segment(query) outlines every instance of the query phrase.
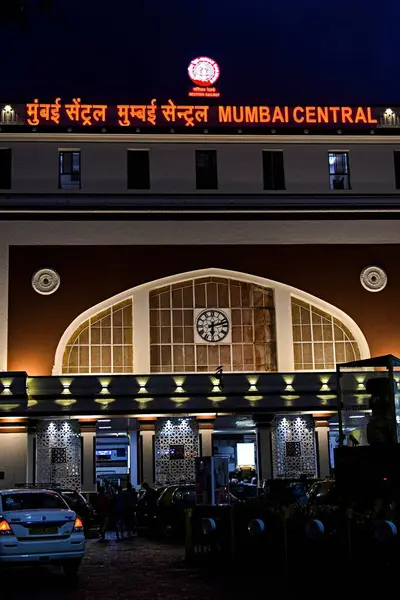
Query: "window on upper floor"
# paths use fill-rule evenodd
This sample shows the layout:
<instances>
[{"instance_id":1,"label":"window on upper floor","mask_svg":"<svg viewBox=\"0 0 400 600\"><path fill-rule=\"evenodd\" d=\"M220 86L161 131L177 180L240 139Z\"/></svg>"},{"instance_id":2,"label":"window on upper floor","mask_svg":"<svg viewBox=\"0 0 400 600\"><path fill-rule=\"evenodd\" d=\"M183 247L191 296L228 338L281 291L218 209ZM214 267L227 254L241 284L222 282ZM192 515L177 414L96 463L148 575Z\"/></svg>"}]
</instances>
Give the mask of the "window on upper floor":
<instances>
[{"instance_id":1,"label":"window on upper floor","mask_svg":"<svg viewBox=\"0 0 400 600\"><path fill-rule=\"evenodd\" d=\"M262 155L263 163L263 186L264 190L285 190L284 164L282 151L263 151Z\"/></svg>"},{"instance_id":2,"label":"window on upper floor","mask_svg":"<svg viewBox=\"0 0 400 600\"><path fill-rule=\"evenodd\" d=\"M127 155L127 185L128 189L145 190L150 188L150 169L149 150L138 150L128 150Z\"/></svg>"},{"instance_id":3,"label":"window on upper floor","mask_svg":"<svg viewBox=\"0 0 400 600\"><path fill-rule=\"evenodd\" d=\"M81 188L81 154L79 150L59 150L59 189L73 190Z\"/></svg>"},{"instance_id":4,"label":"window on upper floor","mask_svg":"<svg viewBox=\"0 0 400 600\"><path fill-rule=\"evenodd\" d=\"M396 189L400 189L400 151L396 150L395 152L394 150L394 161L395 177L395 181Z\"/></svg>"},{"instance_id":5,"label":"window on upper floor","mask_svg":"<svg viewBox=\"0 0 400 600\"><path fill-rule=\"evenodd\" d=\"M349 163L349 156L348 152L333 152L328 153L329 169L329 181L331 190L351 190Z\"/></svg>"},{"instance_id":6,"label":"window on upper floor","mask_svg":"<svg viewBox=\"0 0 400 600\"><path fill-rule=\"evenodd\" d=\"M0 150L0 189L11 189L11 175L12 169L11 160L12 154L10 148L4 148Z\"/></svg>"},{"instance_id":7,"label":"window on upper floor","mask_svg":"<svg viewBox=\"0 0 400 600\"><path fill-rule=\"evenodd\" d=\"M196 150L195 156L196 178L196 189L201 190L205 190L218 189L218 179L217 158L217 154L216 150Z\"/></svg>"}]
</instances>

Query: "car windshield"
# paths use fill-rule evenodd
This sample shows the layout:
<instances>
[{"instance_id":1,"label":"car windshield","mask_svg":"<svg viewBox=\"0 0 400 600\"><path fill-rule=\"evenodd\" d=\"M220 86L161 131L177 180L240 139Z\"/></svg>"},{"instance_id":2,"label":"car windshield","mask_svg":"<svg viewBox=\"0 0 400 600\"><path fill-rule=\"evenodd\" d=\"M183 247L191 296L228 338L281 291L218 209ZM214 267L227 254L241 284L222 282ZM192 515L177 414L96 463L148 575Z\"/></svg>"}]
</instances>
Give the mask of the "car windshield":
<instances>
[{"instance_id":1,"label":"car windshield","mask_svg":"<svg viewBox=\"0 0 400 600\"><path fill-rule=\"evenodd\" d=\"M63 499L58 494L47 492L37 492L35 493L17 493L3 494L1 495L3 511L25 510L46 509L68 509Z\"/></svg>"}]
</instances>

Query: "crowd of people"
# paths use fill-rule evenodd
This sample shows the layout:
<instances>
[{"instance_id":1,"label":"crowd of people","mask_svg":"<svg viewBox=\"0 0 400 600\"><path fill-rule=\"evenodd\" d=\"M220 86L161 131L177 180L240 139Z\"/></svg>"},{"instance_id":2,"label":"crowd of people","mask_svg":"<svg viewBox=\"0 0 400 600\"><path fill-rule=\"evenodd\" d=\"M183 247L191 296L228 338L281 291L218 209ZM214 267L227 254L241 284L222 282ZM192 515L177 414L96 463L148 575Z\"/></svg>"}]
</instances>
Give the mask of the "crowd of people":
<instances>
[{"instance_id":1,"label":"crowd of people","mask_svg":"<svg viewBox=\"0 0 400 600\"><path fill-rule=\"evenodd\" d=\"M105 542L107 533L115 531L117 540L133 538L137 533L137 515L138 495L135 489L129 482L125 490L121 487L115 487L111 485L104 486L100 488L95 508L100 522L100 539Z\"/></svg>"}]
</instances>

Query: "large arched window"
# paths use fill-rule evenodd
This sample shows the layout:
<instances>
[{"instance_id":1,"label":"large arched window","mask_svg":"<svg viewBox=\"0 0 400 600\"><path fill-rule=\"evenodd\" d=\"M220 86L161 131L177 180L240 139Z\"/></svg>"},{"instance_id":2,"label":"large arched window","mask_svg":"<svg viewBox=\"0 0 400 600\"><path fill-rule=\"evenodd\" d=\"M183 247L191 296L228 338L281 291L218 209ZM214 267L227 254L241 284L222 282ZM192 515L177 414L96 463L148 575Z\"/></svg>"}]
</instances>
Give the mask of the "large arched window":
<instances>
[{"instance_id":1,"label":"large arched window","mask_svg":"<svg viewBox=\"0 0 400 600\"><path fill-rule=\"evenodd\" d=\"M63 334L56 352L53 374L94 374L192 372L213 372L220 364L226 372L239 371L252 372L310 370L333 370L336 363L370 357L368 345L359 327L350 317L337 308L311 295L284 284L250 275L217 269L206 269L163 279L136 287L92 307L75 319ZM229 331L220 339L204 339L198 332L198 322L201 314L209 310L222 312L229 325Z\"/></svg>"},{"instance_id":2,"label":"large arched window","mask_svg":"<svg viewBox=\"0 0 400 600\"><path fill-rule=\"evenodd\" d=\"M101 373L133 373L133 341L132 318L132 299L128 299L96 314L82 323L69 339L64 350L62 372L66 374Z\"/></svg>"},{"instance_id":3,"label":"large arched window","mask_svg":"<svg viewBox=\"0 0 400 600\"><path fill-rule=\"evenodd\" d=\"M209 277L192 279L150 291L150 371L155 372L211 372L222 366L225 371L276 371L275 315L272 289L255 284L228 278ZM204 309L217 310L226 315L229 322L229 335L219 343L206 343L197 336L196 321Z\"/></svg>"},{"instance_id":4,"label":"large arched window","mask_svg":"<svg viewBox=\"0 0 400 600\"><path fill-rule=\"evenodd\" d=\"M358 360L360 356L360 349L353 333L336 317L310 304L292 297L292 317L293 331L294 365L295 370L321 370L334 369L337 363Z\"/></svg>"}]
</instances>

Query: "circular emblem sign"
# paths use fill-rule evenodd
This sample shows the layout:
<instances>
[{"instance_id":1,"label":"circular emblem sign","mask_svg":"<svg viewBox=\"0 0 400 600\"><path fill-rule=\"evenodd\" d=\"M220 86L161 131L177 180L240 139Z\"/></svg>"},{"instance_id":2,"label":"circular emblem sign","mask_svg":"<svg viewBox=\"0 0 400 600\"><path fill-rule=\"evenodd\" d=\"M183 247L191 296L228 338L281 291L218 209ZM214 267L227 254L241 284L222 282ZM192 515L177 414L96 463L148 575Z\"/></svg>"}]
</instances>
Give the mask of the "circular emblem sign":
<instances>
[{"instance_id":1,"label":"circular emblem sign","mask_svg":"<svg viewBox=\"0 0 400 600\"><path fill-rule=\"evenodd\" d=\"M220 69L218 64L212 59L208 57L198 57L191 61L188 68L188 73L190 78L195 85L206 87L214 85L218 79L220 74Z\"/></svg>"}]
</instances>

